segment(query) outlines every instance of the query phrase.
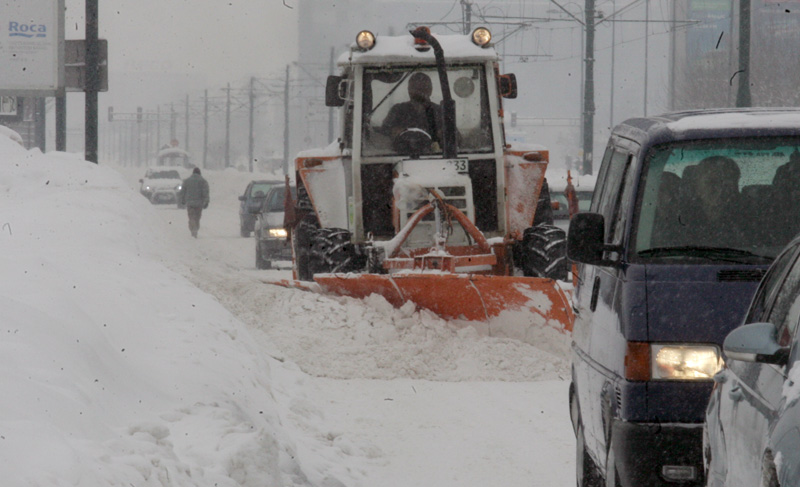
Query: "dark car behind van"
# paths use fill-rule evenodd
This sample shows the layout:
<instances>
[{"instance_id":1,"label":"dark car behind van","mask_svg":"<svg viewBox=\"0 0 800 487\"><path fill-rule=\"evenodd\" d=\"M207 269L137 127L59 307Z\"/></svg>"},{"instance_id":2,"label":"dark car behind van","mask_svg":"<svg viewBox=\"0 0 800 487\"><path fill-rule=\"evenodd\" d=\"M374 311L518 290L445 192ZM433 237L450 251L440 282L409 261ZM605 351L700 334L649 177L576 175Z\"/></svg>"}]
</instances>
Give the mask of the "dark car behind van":
<instances>
[{"instance_id":1,"label":"dark car behind van","mask_svg":"<svg viewBox=\"0 0 800 487\"><path fill-rule=\"evenodd\" d=\"M787 109L733 109L684 112L629 120L614 128L602 161L590 211L573 216L569 229L568 257L580 263L575 298L576 319L573 334L573 367L570 391L570 411L577 439L577 485L609 485L632 486L703 485L702 429L713 377L721 367L720 346L729 331L739 325L765 270L798 230L800 201L792 188L800 188L800 181L789 181L796 172L789 161L800 146L800 111Z\"/></svg>"},{"instance_id":2,"label":"dark car behind van","mask_svg":"<svg viewBox=\"0 0 800 487\"><path fill-rule=\"evenodd\" d=\"M240 222L240 235L243 237L249 237L254 228L257 216L260 211L267 194L271 188L284 184L284 182L279 180L253 180L247 186L243 194L239 196L240 206L239 212Z\"/></svg>"}]
</instances>

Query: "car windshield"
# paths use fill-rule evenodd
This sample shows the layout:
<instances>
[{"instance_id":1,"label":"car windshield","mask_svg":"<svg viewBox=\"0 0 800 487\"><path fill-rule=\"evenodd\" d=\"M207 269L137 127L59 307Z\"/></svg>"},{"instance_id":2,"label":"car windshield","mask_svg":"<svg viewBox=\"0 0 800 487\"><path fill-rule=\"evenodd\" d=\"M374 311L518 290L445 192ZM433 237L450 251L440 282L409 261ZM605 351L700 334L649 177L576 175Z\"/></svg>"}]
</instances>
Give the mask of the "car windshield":
<instances>
[{"instance_id":1,"label":"car windshield","mask_svg":"<svg viewBox=\"0 0 800 487\"><path fill-rule=\"evenodd\" d=\"M800 202L800 139L756 137L748 138L703 140L655 146L646 157L644 184L640 191L635 229L635 251L640 258L649 259L734 261L738 262L771 261L800 229L800 221L793 215Z\"/></svg>"},{"instance_id":2,"label":"car windshield","mask_svg":"<svg viewBox=\"0 0 800 487\"><path fill-rule=\"evenodd\" d=\"M279 188L274 188L268 196L264 206L264 211L271 212L280 212L284 211L285 191L285 187L277 187ZM296 191L293 186L291 189L292 198L296 199Z\"/></svg>"},{"instance_id":3,"label":"car windshield","mask_svg":"<svg viewBox=\"0 0 800 487\"><path fill-rule=\"evenodd\" d=\"M417 68L366 69L364 75L362 135L362 156L394 155L398 154L394 143L399 133L406 129L419 129L429 133L433 141L428 153L441 155L441 110L442 95L438 74L435 67ZM491 121L485 75L480 64L448 68L448 79L452 96L455 101L456 121L459 153L484 153L493 151ZM412 103L410 99L420 81L428 87L429 99L421 103Z\"/></svg>"},{"instance_id":4,"label":"car windshield","mask_svg":"<svg viewBox=\"0 0 800 487\"><path fill-rule=\"evenodd\" d=\"M181 179L179 173L175 170L170 170L168 171L160 171L154 172L150 174L149 178L154 179Z\"/></svg>"}]
</instances>

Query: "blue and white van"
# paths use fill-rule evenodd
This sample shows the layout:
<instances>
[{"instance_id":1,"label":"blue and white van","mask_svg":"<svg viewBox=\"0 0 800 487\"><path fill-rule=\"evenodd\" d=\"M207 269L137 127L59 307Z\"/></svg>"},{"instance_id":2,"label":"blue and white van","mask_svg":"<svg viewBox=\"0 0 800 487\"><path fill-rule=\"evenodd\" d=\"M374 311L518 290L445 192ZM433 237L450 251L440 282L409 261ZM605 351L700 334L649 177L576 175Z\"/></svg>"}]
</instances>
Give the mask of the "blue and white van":
<instances>
[{"instance_id":1,"label":"blue and white van","mask_svg":"<svg viewBox=\"0 0 800 487\"><path fill-rule=\"evenodd\" d=\"M570 410L577 440L577 477L579 486L703 485L702 426L714 376L723 365L720 348L727 333L740 324L754 292L767 267L800 228L800 109L728 109L684 112L628 120L613 129L599 172L590 210L572 217L568 237L568 256L580 264L576 289Z\"/></svg>"}]
</instances>

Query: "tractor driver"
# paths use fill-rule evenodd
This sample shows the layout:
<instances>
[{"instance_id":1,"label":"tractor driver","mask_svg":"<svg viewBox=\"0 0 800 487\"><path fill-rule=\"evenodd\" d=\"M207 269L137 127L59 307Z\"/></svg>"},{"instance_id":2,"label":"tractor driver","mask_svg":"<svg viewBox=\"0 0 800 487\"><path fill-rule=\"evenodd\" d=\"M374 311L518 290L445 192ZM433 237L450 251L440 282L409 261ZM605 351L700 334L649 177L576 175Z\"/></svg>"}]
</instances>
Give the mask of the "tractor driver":
<instances>
[{"instance_id":1,"label":"tractor driver","mask_svg":"<svg viewBox=\"0 0 800 487\"><path fill-rule=\"evenodd\" d=\"M383 123L382 130L394 140L402 133L409 129L418 129L427 133L433 142L439 142L441 134L441 107L430 100L432 89L432 81L426 73L416 72L409 79L407 85L410 100L396 104L390 110Z\"/></svg>"}]
</instances>

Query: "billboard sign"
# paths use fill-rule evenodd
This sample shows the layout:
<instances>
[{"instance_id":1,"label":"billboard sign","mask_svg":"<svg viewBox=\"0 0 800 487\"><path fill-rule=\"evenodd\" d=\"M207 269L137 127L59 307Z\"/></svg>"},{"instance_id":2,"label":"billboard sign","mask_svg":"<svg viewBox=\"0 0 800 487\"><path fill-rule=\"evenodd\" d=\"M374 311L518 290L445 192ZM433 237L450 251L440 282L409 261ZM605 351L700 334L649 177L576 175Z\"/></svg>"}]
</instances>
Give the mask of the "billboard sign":
<instances>
[{"instance_id":1,"label":"billboard sign","mask_svg":"<svg viewBox=\"0 0 800 487\"><path fill-rule=\"evenodd\" d=\"M64 86L64 69L63 65L64 45L64 0L26 0L13 2L0 2L0 64L3 68L0 72L0 95L53 96L63 94Z\"/></svg>"},{"instance_id":2,"label":"billboard sign","mask_svg":"<svg viewBox=\"0 0 800 487\"><path fill-rule=\"evenodd\" d=\"M733 0L691 0L688 15L689 19L698 23L690 27L687 33L687 52L689 58L698 62L702 61L702 57L710 53L728 52L733 30L732 19Z\"/></svg>"}]
</instances>

